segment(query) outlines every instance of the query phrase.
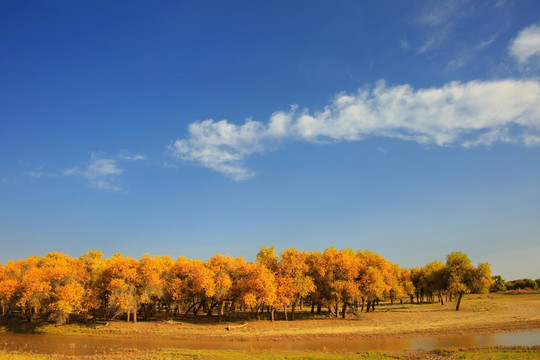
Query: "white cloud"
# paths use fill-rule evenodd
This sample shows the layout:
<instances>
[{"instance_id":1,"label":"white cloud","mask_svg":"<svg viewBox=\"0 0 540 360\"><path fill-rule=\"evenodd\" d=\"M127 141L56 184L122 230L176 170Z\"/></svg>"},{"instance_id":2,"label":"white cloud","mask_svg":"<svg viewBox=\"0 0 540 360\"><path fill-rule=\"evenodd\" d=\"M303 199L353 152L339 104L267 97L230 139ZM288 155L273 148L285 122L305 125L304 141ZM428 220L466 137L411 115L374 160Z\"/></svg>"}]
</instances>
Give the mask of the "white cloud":
<instances>
[{"instance_id":1,"label":"white cloud","mask_svg":"<svg viewBox=\"0 0 540 360\"><path fill-rule=\"evenodd\" d=\"M91 161L83 169L76 167L63 170L61 175L68 176L79 176L89 180L90 186L102 190L121 191L122 189L113 184L116 179L124 170L118 167L117 161L111 158L105 159L96 158L93 154Z\"/></svg>"},{"instance_id":2,"label":"white cloud","mask_svg":"<svg viewBox=\"0 0 540 360\"><path fill-rule=\"evenodd\" d=\"M529 61L530 57L538 57L540 54L540 27L535 25L531 25L520 32L516 38L511 42L510 47L510 53L518 59L518 63L522 65Z\"/></svg>"},{"instance_id":3,"label":"white cloud","mask_svg":"<svg viewBox=\"0 0 540 360\"><path fill-rule=\"evenodd\" d=\"M523 136L523 141L525 145L531 147L536 146L540 146L540 136L526 134L526 135Z\"/></svg>"},{"instance_id":4,"label":"white cloud","mask_svg":"<svg viewBox=\"0 0 540 360\"><path fill-rule=\"evenodd\" d=\"M321 111L311 113L307 110L299 111L294 105L288 112L280 111L273 113L267 123L250 120L239 126L225 120L219 121L207 120L190 124L188 128L189 136L173 143L169 148L174 157L190 161L224 174L235 180L244 180L253 176L253 172L245 167L244 161L249 155L273 150L281 143L288 141L321 142L356 141L371 137L388 137L441 146L457 145L471 147L503 142L521 143L527 146L539 145L540 127L540 83L536 81L510 80L496 81L473 81L466 83L452 82L440 88L414 89L408 85L389 87L382 81L370 89L362 89L354 94L339 94Z\"/></svg>"},{"instance_id":5,"label":"white cloud","mask_svg":"<svg viewBox=\"0 0 540 360\"><path fill-rule=\"evenodd\" d=\"M128 153L122 152L118 155L118 159L132 161L147 160L147 156L143 154L138 154L132 155Z\"/></svg>"}]
</instances>

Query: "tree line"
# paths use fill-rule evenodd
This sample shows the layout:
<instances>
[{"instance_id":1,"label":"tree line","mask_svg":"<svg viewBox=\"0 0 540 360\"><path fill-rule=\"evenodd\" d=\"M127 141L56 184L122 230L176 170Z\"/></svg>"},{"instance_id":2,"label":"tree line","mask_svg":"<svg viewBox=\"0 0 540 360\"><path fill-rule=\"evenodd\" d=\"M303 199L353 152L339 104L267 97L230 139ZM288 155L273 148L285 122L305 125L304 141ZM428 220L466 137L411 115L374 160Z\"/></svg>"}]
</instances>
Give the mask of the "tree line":
<instances>
[{"instance_id":1,"label":"tree line","mask_svg":"<svg viewBox=\"0 0 540 360\"><path fill-rule=\"evenodd\" d=\"M301 251L291 248L276 254L275 247L262 246L254 262L246 261L241 257L234 257L218 254L205 261L189 259L183 256L177 257L144 255L139 260L118 253L105 259L102 252L93 249L77 259L55 251L42 257L32 256L0 265L0 303L3 317L19 316L30 322L37 318L63 324L76 315L85 321L100 318L106 320L121 317L134 322L141 317L150 320L158 314L166 319L182 314L186 316L217 316L218 321L238 311L249 310L256 316L266 311L273 322L278 311L285 320L294 320L298 308L311 307L311 312L320 314L323 310L335 317L345 317L349 314L374 311L381 300L417 303L456 299L457 311L464 294L471 292L487 292L493 283L489 264L484 263L474 267L466 254L454 252L448 255L446 263L436 261L420 268L406 269L392 263L380 255L368 250L338 249L331 247L323 251Z\"/></svg>"},{"instance_id":2,"label":"tree line","mask_svg":"<svg viewBox=\"0 0 540 360\"><path fill-rule=\"evenodd\" d=\"M536 290L540 289L540 279L533 280L528 278L509 281L504 280L500 275L495 275L497 276L493 276L493 282L489 292L507 291L522 290L527 291Z\"/></svg>"}]
</instances>

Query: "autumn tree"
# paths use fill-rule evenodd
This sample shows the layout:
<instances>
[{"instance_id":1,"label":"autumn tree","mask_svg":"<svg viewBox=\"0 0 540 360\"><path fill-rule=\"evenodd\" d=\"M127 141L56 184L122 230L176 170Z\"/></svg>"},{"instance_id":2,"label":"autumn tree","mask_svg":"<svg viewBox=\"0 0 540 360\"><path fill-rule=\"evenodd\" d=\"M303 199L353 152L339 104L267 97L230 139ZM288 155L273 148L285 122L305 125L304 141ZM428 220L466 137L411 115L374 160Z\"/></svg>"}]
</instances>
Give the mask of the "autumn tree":
<instances>
[{"instance_id":1,"label":"autumn tree","mask_svg":"<svg viewBox=\"0 0 540 360\"><path fill-rule=\"evenodd\" d=\"M169 303L166 298L166 280L166 274L169 270L174 265L174 261L168 256L151 256L150 253L142 256L138 263L137 273L138 277L138 288L140 304L145 314L145 320L149 320L153 313L156 307L156 304L161 301L167 306L167 316Z\"/></svg>"},{"instance_id":2,"label":"autumn tree","mask_svg":"<svg viewBox=\"0 0 540 360\"><path fill-rule=\"evenodd\" d=\"M20 277L18 277L18 262L9 261L7 265L0 264L0 302L2 309L2 316L10 316L20 297L22 291Z\"/></svg>"},{"instance_id":3,"label":"autumn tree","mask_svg":"<svg viewBox=\"0 0 540 360\"><path fill-rule=\"evenodd\" d=\"M90 312L98 310L102 306L105 312L106 305L108 301L108 292L104 277L104 271L107 265L107 261L103 257L103 252L96 250L90 250L81 256L79 260L83 263L84 272L81 278L81 282L85 290L81 302L80 310L84 318L87 323Z\"/></svg>"},{"instance_id":4,"label":"autumn tree","mask_svg":"<svg viewBox=\"0 0 540 360\"><path fill-rule=\"evenodd\" d=\"M223 314L225 301L233 301L233 295L232 289L233 285L233 274L235 270L235 260L230 256L225 256L218 254L208 260L207 265L210 271L213 275L214 289L213 295L211 296L212 302L210 309L217 307L218 311L218 322L221 322Z\"/></svg>"},{"instance_id":5,"label":"autumn tree","mask_svg":"<svg viewBox=\"0 0 540 360\"><path fill-rule=\"evenodd\" d=\"M55 251L47 254L41 261L40 270L46 278L50 287L49 296L49 319L61 324L67 322L70 314L80 311L85 291L82 283L85 274L83 261Z\"/></svg>"},{"instance_id":6,"label":"autumn tree","mask_svg":"<svg viewBox=\"0 0 540 360\"><path fill-rule=\"evenodd\" d=\"M317 251L313 251L308 253L306 261L309 270L308 271L309 276L313 279L314 287L314 291L311 292L310 296L312 304L312 313L315 312L315 305L317 314L321 314L323 302L330 297L330 285L327 279L327 269L321 252Z\"/></svg>"},{"instance_id":7,"label":"autumn tree","mask_svg":"<svg viewBox=\"0 0 540 360\"><path fill-rule=\"evenodd\" d=\"M41 259L36 256L32 256L18 262L21 282L21 295L18 304L22 310L21 314L26 317L29 322L33 322L33 315L39 311L46 303L51 289L46 274L40 268Z\"/></svg>"},{"instance_id":8,"label":"autumn tree","mask_svg":"<svg viewBox=\"0 0 540 360\"><path fill-rule=\"evenodd\" d=\"M303 299L316 289L312 278L309 274L308 253L304 251L300 252L293 248L288 249L276 256L275 251L275 247L267 248L263 246L257 256L256 263L266 268L274 274L276 283L276 290L277 296L275 305L284 307L285 318L287 321L287 306L291 306L291 320L294 320L296 307ZM272 306L271 310L272 314L271 318L274 319L274 309Z\"/></svg>"},{"instance_id":9,"label":"autumn tree","mask_svg":"<svg viewBox=\"0 0 540 360\"><path fill-rule=\"evenodd\" d=\"M448 280L448 291L452 294L456 294L458 297L456 307L456 311L458 311L460 306L463 295L472 291L475 292L487 292L492 282L490 265L486 263L480 264L477 268L472 265L470 259L466 254L459 252L453 252L448 255L446 263Z\"/></svg>"},{"instance_id":10,"label":"autumn tree","mask_svg":"<svg viewBox=\"0 0 540 360\"><path fill-rule=\"evenodd\" d=\"M121 253L117 253L107 260L106 266L103 272L103 279L106 286L106 297L107 303L106 307L110 305L115 309L115 316L125 313L127 317L127 321L130 322L130 315L133 314L133 322L137 322L137 313L139 302L138 291L137 287L141 285L138 273L138 261L132 258L123 256Z\"/></svg>"},{"instance_id":11,"label":"autumn tree","mask_svg":"<svg viewBox=\"0 0 540 360\"><path fill-rule=\"evenodd\" d=\"M264 306L274 306L277 300L277 292L276 279L274 275L269 269L264 266L249 262L241 264L237 269L236 281L233 288L234 293L239 305L251 307L255 312L256 316Z\"/></svg>"},{"instance_id":12,"label":"autumn tree","mask_svg":"<svg viewBox=\"0 0 540 360\"><path fill-rule=\"evenodd\" d=\"M202 260L191 260L184 257L180 256L175 262L171 270L173 275L170 283L173 294L173 298L188 305L186 316L191 310L195 316L202 309L208 307L207 300L214 295L215 288L214 275Z\"/></svg>"},{"instance_id":13,"label":"autumn tree","mask_svg":"<svg viewBox=\"0 0 540 360\"><path fill-rule=\"evenodd\" d=\"M366 312L374 311L376 302L382 297L389 293L392 288L392 283L397 290L398 283L392 264L380 255L368 250L361 250L356 253L359 259L360 269L357 279L362 299L362 309L366 301Z\"/></svg>"}]
</instances>

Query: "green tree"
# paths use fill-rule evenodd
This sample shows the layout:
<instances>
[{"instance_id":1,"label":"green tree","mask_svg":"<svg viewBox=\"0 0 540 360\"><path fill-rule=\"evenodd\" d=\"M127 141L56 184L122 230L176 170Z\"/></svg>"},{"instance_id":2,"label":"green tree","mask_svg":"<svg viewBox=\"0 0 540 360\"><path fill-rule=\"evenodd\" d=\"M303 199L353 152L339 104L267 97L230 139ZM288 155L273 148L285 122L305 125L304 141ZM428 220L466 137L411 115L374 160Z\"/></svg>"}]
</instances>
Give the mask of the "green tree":
<instances>
[{"instance_id":1,"label":"green tree","mask_svg":"<svg viewBox=\"0 0 540 360\"><path fill-rule=\"evenodd\" d=\"M506 291L507 289L506 282L500 275L496 275L491 277L493 282L491 287L489 291L492 292Z\"/></svg>"}]
</instances>

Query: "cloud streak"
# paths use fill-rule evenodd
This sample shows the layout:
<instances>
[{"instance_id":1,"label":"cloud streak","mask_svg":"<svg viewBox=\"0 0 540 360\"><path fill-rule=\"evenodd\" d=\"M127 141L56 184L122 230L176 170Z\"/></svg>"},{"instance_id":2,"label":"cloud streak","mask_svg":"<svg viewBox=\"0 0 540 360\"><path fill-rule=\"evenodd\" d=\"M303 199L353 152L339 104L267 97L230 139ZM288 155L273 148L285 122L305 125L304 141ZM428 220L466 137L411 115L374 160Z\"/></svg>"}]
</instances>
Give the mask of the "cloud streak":
<instances>
[{"instance_id":1,"label":"cloud streak","mask_svg":"<svg viewBox=\"0 0 540 360\"><path fill-rule=\"evenodd\" d=\"M275 111L266 123L250 120L240 125L225 121L206 120L189 124L187 138L176 141L168 147L172 155L181 160L193 162L226 175L237 181L249 179L255 174L245 166L244 161L250 155L271 151L291 141L312 142L329 142L358 141L372 137L384 137L395 138L427 145L447 146L456 145L472 147L502 142L518 143L527 146L537 146L540 142L540 83L535 80L509 80L494 81L451 82L439 88L413 89L410 85L388 86L382 80L370 89L361 89L355 94L339 94L321 111L311 112L307 109L299 110L295 105L288 111Z\"/></svg>"}]
</instances>

